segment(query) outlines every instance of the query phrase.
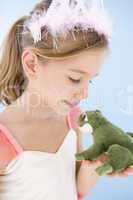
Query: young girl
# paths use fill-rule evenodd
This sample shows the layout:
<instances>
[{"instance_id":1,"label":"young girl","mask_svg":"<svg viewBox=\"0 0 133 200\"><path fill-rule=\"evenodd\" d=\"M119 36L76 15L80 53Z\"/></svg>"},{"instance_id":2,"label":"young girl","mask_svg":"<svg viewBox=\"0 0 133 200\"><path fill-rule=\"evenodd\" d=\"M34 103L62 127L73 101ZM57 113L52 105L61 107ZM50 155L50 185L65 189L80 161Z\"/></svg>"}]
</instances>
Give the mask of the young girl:
<instances>
[{"instance_id":1,"label":"young girl","mask_svg":"<svg viewBox=\"0 0 133 200\"><path fill-rule=\"evenodd\" d=\"M90 82L93 77L99 74L104 59L108 48L108 37L104 28L99 32L98 26L100 22L92 24L90 29L83 30L82 26L77 27L76 18L70 18L66 17L68 12L74 16L80 11L86 11L83 9L76 9L76 6L81 6L78 1L60 1L54 1L46 0L37 4L29 16L23 17L14 23L9 32L3 45L3 53L1 54L0 71L0 102L7 106L4 111L0 114L0 200L31 200L35 199L40 200L76 200L84 197L96 183L99 176L95 173L95 169L103 163L106 157L101 156L95 161L76 162L74 153L82 151L81 139L82 133L80 132L76 122L78 117L81 112L79 105L79 101L88 97L88 81ZM129 168L122 173L109 175L110 176L119 175L126 176L128 172L133 173ZM57 29L63 32L56 37ZM72 29L70 30L59 27L67 27L67 24ZM81 25L86 21L85 18L81 18ZM88 25L91 22L88 17ZM73 21L74 26L71 27Z\"/></svg>"}]
</instances>

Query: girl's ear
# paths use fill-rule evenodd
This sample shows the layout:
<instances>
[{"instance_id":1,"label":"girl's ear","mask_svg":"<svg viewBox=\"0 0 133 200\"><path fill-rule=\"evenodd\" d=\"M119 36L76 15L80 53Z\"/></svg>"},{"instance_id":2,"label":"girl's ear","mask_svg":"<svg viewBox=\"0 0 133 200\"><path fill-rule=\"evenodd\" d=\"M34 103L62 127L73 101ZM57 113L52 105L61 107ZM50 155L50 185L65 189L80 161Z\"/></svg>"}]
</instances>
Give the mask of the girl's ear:
<instances>
[{"instance_id":1,"label":"girl's ear","mask_svg":"<svg viewBox=\"0 0 133 200\"><path fill-rule=\"evenodd\" d=\"M26 75L29 79L34 78L36 78L37 71L38 65L38 61L37 57L31 50L27 49L23 51L22 56L22 63L24 71Z\"/></svg>"}]
</instances>

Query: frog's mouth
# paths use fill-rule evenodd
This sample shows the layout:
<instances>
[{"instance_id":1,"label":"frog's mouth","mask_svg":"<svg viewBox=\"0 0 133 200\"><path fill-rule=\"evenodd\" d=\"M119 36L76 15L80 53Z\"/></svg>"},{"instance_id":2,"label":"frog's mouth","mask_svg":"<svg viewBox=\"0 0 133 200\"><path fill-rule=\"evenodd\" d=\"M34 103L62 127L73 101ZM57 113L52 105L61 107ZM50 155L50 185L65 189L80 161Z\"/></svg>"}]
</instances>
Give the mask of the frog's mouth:
<instances>
[{"instance_id":1,"label":"frog's mouth","mask_svg":"<svg viewBox=\"0 0 133 200\"><path fill-rule=\"evenodd\" d=\"M91 124L87 123L88 127L89 133L93 134L93 126L92 128Z\"/></svg>"},{"instance_id":2,"label":"frog's mouth","mask_svg":"<svg viewBox=\"0 0 133 200\"><path fill-rule=\"evenodd\" d=\"M88 123L88 118L86 112L85 112L81 114L81 116L84 122L87 123Z\"/></svg>"}]
</instances>

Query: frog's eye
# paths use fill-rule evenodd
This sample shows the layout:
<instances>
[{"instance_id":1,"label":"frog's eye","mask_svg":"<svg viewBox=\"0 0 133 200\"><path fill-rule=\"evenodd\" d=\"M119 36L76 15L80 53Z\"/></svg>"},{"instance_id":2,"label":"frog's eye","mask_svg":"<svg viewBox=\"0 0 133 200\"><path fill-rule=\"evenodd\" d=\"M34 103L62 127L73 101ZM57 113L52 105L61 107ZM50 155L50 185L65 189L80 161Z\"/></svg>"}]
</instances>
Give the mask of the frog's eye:
<instances>
[{"instance_id":1,"label":"frog's eye","mask_svg":"<svg viewBox=\"0 0 133 200\"><path fill-rule=\"evenodd\" d=\"M86 112L81 114L82 115L82 119L85 121L88 121L88 118Z\"/></svg>"},{"instance_id":2,"label":"frog's eye","mask_svg":"<svg viewBox=\"0 0 133 200\"><path fill-rule=\"evenodd\" d=\"M84 120L86 117L86 113L82 113L81 116L82 119Z\"/></svg>"}]
</instances>

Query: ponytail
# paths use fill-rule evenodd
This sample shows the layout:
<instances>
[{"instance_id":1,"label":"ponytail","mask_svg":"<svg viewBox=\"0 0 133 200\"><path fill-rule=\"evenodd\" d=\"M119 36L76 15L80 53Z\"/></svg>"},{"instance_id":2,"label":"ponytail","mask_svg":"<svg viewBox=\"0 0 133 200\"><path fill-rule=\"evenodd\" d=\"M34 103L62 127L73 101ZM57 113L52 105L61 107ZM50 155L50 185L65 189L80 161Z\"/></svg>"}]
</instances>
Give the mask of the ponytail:
<instances>
[{"instance_id":1,"label":"ponytail","mask_svg":"<svg viewBox=\"0 0 133 200\"><path fill-rule=\"evenodd\" d=\"M21 44L21 40L23 24L27 17L23 17L19 19L19 20L15 22L9 31L6 38L5 39L0 50L3 52L0 52L0 102L6 105L7 105L11 104L15 99L21 95L25 88L24 89L26 80L27 81L23 71L22 63L21 59L22 49Z\"/></svg>"}]
</instances>

